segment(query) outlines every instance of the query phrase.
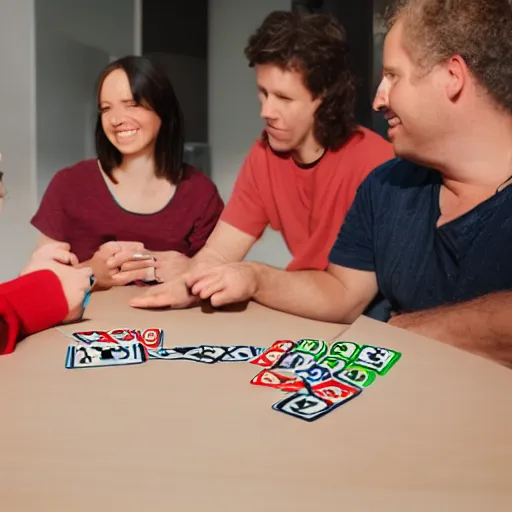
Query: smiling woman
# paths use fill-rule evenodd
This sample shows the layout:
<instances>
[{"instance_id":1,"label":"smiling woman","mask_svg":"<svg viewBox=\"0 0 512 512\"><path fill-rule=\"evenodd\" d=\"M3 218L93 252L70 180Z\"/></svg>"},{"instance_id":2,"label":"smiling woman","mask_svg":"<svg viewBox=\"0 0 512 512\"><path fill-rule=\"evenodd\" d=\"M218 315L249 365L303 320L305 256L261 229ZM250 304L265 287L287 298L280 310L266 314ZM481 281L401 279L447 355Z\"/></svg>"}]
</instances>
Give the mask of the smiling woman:
<instances>
[{"instance_id":1,"label":"smiling woman","mask_svg":"<svg viewBox=\"0 0 512 512\"><path fill-rule=\"evenodd\" d=\"M134 252L154 253L156 258L165 256L161 253L176 252L191 257L202 247L215 226L223 208L223 203L215 186L207 176L183 162L184 130L183 115L167 74L146 57L129 56L110 63L100 75L97 90L98 114L95 134L97 159L83 161L57 172L46 191L39 209L31 223L41 232L40 245L53 241L68 242L81 263L85 262L92 266L99 285L110 286L118 283L112 279L124 263L130 264ZM112 268L108 262L118 252L123 252L125 256L116 258L116 265ZM142 267L152 266L154 259L148 259L136 263Z\"/></svg>"}]
</instances>

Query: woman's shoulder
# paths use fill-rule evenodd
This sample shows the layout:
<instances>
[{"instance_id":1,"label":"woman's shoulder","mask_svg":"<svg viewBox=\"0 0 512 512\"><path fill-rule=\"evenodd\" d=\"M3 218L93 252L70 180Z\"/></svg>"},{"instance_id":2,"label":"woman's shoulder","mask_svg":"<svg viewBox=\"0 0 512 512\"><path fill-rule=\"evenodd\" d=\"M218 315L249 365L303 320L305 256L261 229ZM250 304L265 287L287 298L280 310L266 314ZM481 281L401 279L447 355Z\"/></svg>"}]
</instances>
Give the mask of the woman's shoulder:
<instances>
[{"instance_id":1,"label":"woman's shoulder","mask_svg":"<svg viewBox=\"0 0 512 512\"><path fill-rule=\"evenodd\" d=\"M71 165L61 169L57 171L54 177L54 180L58 180L63 182L67 182L71 181L74 182L81 181L85 179L89 180L91 174L97 167L97 163L96 159L85 159L87 160L82 160Z\"/></svg>"},{"instance_id":2,"label":"woman's shoulder","mask_svg":"<svg viewBox=\"0 0 512 512\"><path fill-rule=\"evenodd\" d=\"M205 192L216 192L217 188L211 178L207 176L204 172L188 164L184 165L183 175L180 184L184 188L191 189L195 189L196 191L201 190Z\"/></svg>"}]
</instances>

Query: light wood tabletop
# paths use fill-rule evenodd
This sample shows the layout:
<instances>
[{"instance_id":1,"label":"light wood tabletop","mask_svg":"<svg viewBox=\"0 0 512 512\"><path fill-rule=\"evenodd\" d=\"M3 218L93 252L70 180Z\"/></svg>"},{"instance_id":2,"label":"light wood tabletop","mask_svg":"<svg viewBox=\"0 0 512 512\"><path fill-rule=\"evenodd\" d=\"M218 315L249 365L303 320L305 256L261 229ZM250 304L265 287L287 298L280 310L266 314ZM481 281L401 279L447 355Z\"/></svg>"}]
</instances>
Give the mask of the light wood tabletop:
<instances>
[{"instance_id":1,"label":"light wood tabletop","mask_svg":"<svg viewBox=\"0 0 512 512\"><path fill-rule=\"evenodd\" d=\"M128 298L141 290L122 288L94 293L83 322L45 331L22 341L13 354L0 358L0 508L1 512L122 511L300 511L305 510L400 511L509 511L512 503L512 371L484 359L363 317L341 335L343 326L306 320L276 312L250 302L246 310L205 312L198 308L182 311L143 311L127 307ZM275 340L305 338L337 339L385 347L402 352L402 357L387 375L378 377L361 395L311 424L273 410L271 406L285 395L280 391L249 384L261 368L248 363L201 364L192 362L150 360L141 365L73 370L65 369L66 347L73 341L64 335L80 330L109 329L118 327L143 328L156 327L164 329L166 347L198 344L270 346Z\"/></svg>"}]
</instances>

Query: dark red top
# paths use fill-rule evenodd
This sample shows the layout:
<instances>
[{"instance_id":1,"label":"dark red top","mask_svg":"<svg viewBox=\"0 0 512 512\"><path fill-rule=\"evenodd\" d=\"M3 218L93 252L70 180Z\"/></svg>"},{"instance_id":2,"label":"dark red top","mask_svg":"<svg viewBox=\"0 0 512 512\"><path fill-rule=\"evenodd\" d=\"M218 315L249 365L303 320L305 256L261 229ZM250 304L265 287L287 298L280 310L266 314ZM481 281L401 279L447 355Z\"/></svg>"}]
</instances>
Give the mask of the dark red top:
<instances>
[{"instance_id":1,"label":"dark red top","mask_svg":"<svg viewBox=\"0 0 512 512\"><path fill-rule=\"evenodd\" d=\"M223 209L223 202L214 183L205 175L191 166L186 166L183 178L178 185L173 197L162 210L151 214L143 214L130 212L119 206L106 184L96 160L86 160L57 172L49 184L38 210L31 222L41 233L55 240L69 243L72 251L81 262L91 258L100 245L111 240L141 242L149 251L178 251L191 257L202 248L216 224Z\"/></svg>"},{"instance_id":2,"label":"dark red top","mask_svg":"<svg viewBox=\"0 0 512 512\"><path fill-rule=\"evenodd\" d=\"M13 280L0 285L0 356L14 351L17 341L23 337L48 328L60 323L64 320L69 311L67 302L60 282L56 274L48 270L43 270L24 275Z\"/></svg>"}]
</instances>

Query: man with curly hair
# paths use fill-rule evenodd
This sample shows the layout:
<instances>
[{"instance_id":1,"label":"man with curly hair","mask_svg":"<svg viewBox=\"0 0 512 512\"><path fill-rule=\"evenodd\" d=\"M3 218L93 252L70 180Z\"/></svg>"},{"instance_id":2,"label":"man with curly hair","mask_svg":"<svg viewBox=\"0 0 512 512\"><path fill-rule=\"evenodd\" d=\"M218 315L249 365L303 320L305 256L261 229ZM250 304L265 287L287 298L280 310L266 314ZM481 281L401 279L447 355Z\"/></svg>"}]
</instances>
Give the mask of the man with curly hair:
<instances>
[{"instance_id":1,"label":"man with curly hair","mask_svg":"<svg viewBox=\"0 0 512 512\"><path fill-rule=\"evenodd\" d=\"M260 279L260 268L256 265L252 289L230 287L231 294L219 302L245 299L249 296L271 307L298 315L326 321L352 322L361 314L380 290L389 301L395 313L391 323L512 367L512 323L509 316L512 303L512 120L512 12L510 0L400 0L392 14L384 47L383 76L373 107L384 113L389 125L388 133L398 157L380 166L361 185L330 254L327 271L313 270L290 273L274 272L272 279Z\"/></svg>"},{"instance_id":2,"label":"man with curly hair","mask_svg":"<svg viewBox=\"0 0 512 512\"><path fill-rule=\"evenodd\" d=\"M248 299L253 293L254 276L257 268L259 279L271 284L275 274L287 274L310 269L325 270L328 264L328 254L360 184L375 167L395 156L391 144L375 132L357 125L355 118L355 81L349 67L349 54L344 29L332 15L277 11L267 16L263 23L249 39L245 52L250 67L254 67L262 117L265 123L264 131L251 147L236 181L232 195L215 229L202 250L190 261L173 259L173 269L157 268L158 277L165 282L132 301L132 305L137 307L188 306L198 298L211 300L212 305L229 302L237 287L246 287ZM285 270L275 269L265 265L242 261L268 225L281 233L293 258ZM182 273L187 272L185 283Z\"/></svg>"}]
</instances>

